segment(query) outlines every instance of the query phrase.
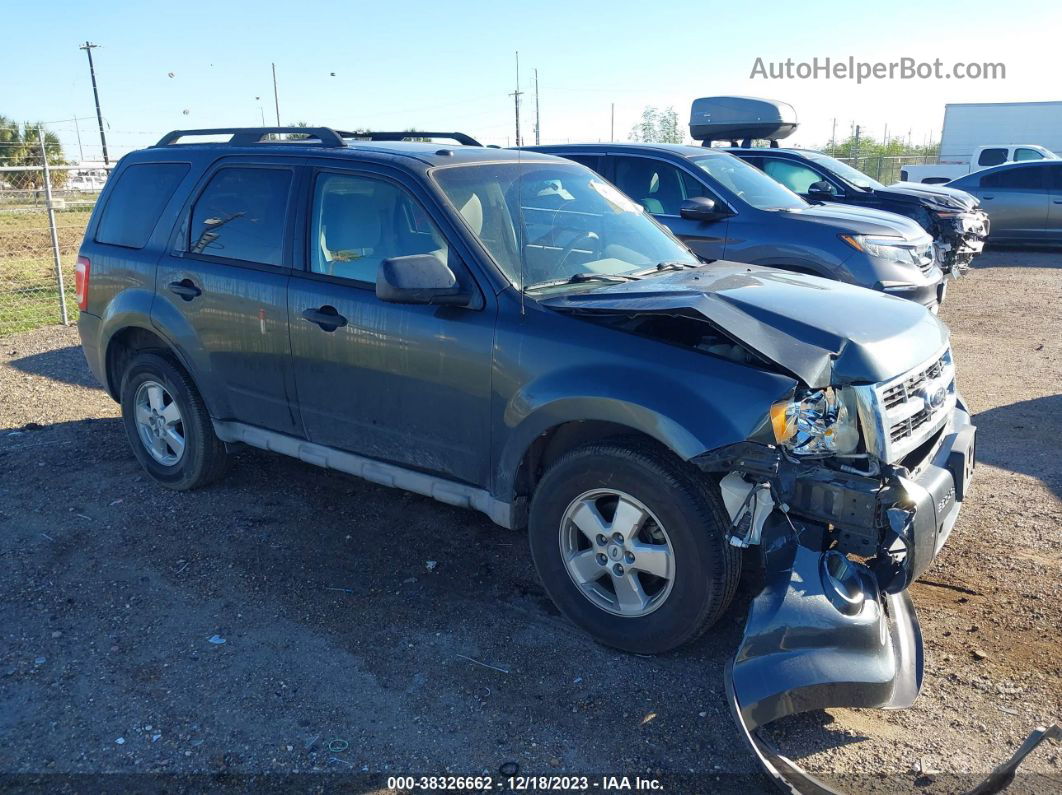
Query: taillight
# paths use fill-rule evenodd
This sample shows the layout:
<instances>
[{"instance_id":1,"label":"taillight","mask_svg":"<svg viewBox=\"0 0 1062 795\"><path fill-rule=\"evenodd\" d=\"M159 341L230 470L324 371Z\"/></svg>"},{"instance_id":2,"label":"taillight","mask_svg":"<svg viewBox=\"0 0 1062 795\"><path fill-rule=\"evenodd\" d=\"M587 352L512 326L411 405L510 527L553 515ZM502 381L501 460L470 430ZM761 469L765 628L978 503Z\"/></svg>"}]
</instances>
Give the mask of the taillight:
<instances>
[{"instance_id":1,"label":"taillight","mask_svg":"<svg viewBox=\"0 0 1062 795\"><path fill-rule=\"evenodd\" d=\"M84 256L79 256L76 263L75 272L75 294L78 308L83 311L87 310L88 298L88 290L90 271L90 260Z\"/></svg>"}]
</instances>

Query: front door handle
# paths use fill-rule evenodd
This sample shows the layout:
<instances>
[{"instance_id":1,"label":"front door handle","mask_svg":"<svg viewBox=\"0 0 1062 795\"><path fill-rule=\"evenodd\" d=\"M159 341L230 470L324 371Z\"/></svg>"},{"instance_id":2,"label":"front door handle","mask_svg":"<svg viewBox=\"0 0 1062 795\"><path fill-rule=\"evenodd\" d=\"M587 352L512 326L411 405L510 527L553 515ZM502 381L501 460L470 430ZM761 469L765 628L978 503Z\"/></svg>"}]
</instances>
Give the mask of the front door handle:
<instances>
[{"instance_id":1,"label":"front door handle","mask_svg":"<svg viewBox=\"0 0 1062 795\"><path fill-rule=\"evenodd\" d=\"M986 195L982 197L984 201L985 200L991 200L995 197L992 195Z\"/></svg>"},{"instance_id":2,"label":"front door handle","mask_svg":"<svg viewBox=\"0 0 1062 795\"><path fill-rule=\"evenodd\" d=\"M328 304L319 308L313 308L307 309L302 312L302 318L317 325L323 330L327 332L334 332L336 329L347 325L347 320L344 316L340 315L336 309Z\"/></svg>"},{"instance_id":3,"label":"front door handle","mask_svg":"<svg viewBox=\"0 0 1062 795\"><path fill-rule=\"evenodd\" d=\"M190 301L202 294L202 290L194 284L191 279L186 278L182 280L169 283L168 287L174 293L178 295L185 301Z\"/></svg>"}]
</instances>

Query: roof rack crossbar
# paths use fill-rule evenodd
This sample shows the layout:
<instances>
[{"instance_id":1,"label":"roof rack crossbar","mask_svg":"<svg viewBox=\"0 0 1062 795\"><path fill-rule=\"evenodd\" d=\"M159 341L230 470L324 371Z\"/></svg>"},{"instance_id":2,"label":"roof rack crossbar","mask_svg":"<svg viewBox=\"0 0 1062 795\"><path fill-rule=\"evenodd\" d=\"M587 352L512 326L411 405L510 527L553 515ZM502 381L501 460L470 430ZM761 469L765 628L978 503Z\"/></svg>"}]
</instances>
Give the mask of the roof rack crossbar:
<instances>
[{"instance_id":1,"label":"roof rack crossbar","mask_svg":"<svg viewBox=\"0 0 1062 795\"><path fill-rule=\"evenodd\" d=\"M342 147L346 145L339 133L329 127L279 127L217 128L186 130L174 130L163 136L155 145L159 147L171 145L185 137L192 136L221 135L228 134L232 136L226 144L234 146L243 146L261 143L266 136L277 134L299 134L318 141L310 140L306 143L317 143L326 147Z\"/></svg>"},{"instance_id":2,"label":"roof rack crossbar","mask_svg":"<svg viewBox=\"0 0 1062 795\"><path fill-rule=\"evenodd\" d=\"M432 131L409 130L407 131L376 131L354 132L340 131L339 134L345 137L379 142L392 141L401 141L406 139L431 138L442 138L452 140L460 144L468 146L483 146L479 141L464 133L453 131L444 132Z\"/></svg>"}]
</instances>

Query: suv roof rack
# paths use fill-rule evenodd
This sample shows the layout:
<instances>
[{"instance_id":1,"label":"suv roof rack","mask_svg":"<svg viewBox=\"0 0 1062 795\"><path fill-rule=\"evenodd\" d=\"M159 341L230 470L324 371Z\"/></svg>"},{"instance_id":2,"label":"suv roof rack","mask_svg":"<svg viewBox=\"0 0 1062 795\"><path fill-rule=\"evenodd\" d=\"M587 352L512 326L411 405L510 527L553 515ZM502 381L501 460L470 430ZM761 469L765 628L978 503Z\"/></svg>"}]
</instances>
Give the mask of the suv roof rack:
<instances>
[{"instance_id":1,"label":"suv roof rack","mask_svg":"<svg viewBox=\"0 0 1062 795\"><path fill-rule=\"evenodd\" d=\"M339 134L344 137L372 141L400 141L408 139L429 138L441 138L451 140L466 146L483 146L479 141L464 133L454 131L446 132L411 130L406 131L376 131L354 132L340 131Z\"/></svg>"},{"instance_id":2,"label":"suv roof rack","mask_svg":"<svg viewBox=\"0 0 1062 795\"><path fill-rule=\"evenodd\" d=\"M342 147L346 146L341 134L328 127L277 127L216 128L185 130L175 130L163 136L157 143L158 147L173 145L183 137L230 134L231 138L224 144L235 146L242 146L262 143L265 136L276 134L296 134L304 136L309 140L299 139L287 142L314 143L327 147ZM268 141L265 143L288 143L281 141Z\"/></svg>"}]
</instances>

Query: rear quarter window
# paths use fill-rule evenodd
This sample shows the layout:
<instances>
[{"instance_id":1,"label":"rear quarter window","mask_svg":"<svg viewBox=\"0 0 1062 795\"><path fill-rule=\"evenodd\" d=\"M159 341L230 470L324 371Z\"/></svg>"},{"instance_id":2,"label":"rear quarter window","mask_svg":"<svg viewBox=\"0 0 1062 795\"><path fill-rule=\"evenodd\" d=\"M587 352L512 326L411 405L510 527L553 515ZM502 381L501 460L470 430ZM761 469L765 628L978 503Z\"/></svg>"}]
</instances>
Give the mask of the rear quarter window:
<instances>
[{"instance_id":1,"label":"rear quarter window","mask_svg":"<svg viewBox=\"0 0 1062 795\"><path fill-rule=\"evenodd\" d=\"M116 182L112 187L96 231L95 239L97 243L140 249L146 245L158 222L163 209L190 168L189 163L149 163L129 166L118 175Z\"/></svg>"}]
</instances>

